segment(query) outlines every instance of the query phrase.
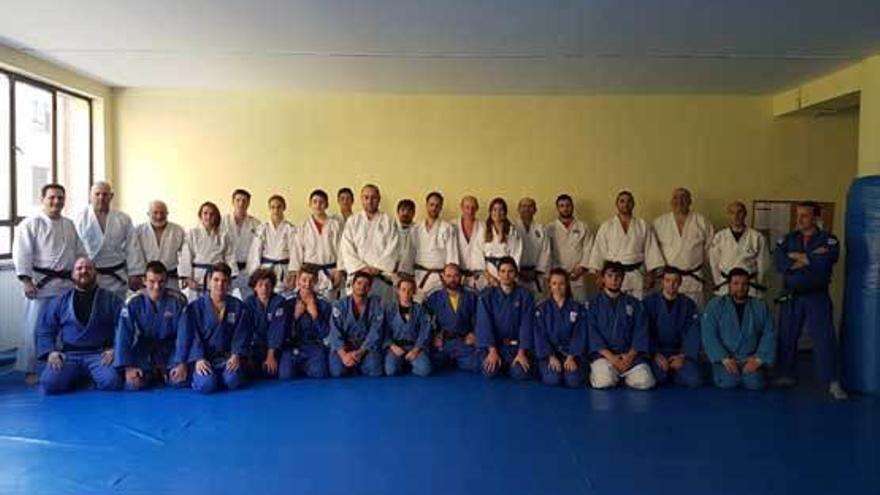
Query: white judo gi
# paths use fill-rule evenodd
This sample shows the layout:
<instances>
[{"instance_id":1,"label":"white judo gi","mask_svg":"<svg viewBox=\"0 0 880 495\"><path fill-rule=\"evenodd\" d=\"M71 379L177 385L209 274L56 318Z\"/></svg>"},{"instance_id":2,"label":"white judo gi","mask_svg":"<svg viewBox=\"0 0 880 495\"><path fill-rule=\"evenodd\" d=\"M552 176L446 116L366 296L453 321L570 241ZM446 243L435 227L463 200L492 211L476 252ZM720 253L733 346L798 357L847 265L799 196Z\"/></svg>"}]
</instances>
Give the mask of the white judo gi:
<instances>
[{"instance_id":1,"label":"white judo gi","mask_svg":"<svg viewBox=\"0 0 880 495\"><path fill-rule=\"evenodd\" d=\"M163 263L168 271L167 287L180 290L178 268L180 256L185 244L186 233L180 225L170 222L166 224L161 239L157 239L156 234L150 222L146 222L134 227L134 234L139 251L137 263L130 267L130 273L136 275L144 275L146 264L153 261L158 261Z\"/></svg>"},{"instance_id":2,"label":"white judo gi","mask_svg":"<svg viewBox=\"0 0 880 495\"><path fill-rule=\"evenodd\" d=\"M533 223L527 230L521 221L517 221L514 225L522 242L522 249L519 267L520 273L527 271L537 274L534 282L526 282L520 277L519 284L531 292L537 302L548 296L547 280L549 275L551 254L549 240L546 229L542 224Z\"/></svg>"},{"instance_id":3,"label":"white judo gi","mask_svg":"<svg viewBox=\"0 0 880 495\"><path fill-rule=\"evenodd\" d=\"M484 269L485 263L480 246L485 234L485 224L478 220L475 221L470 238L466 236L462 227L462 219L459 217L453 225L455 229L459 254L459 265L462 271L462 285L476 289L479 287L485 287L484 277L481 273Z\"/></svg>"},{"instance_id":4,"label":"white judo gi","mask_svg":"<svg viewBox=\"0 0 880 495\"><path fill-rule=\"evenodd\" d=\"M246 274L241 274L242 277L247 277L259 268L269 268L275 273L277 280L275 291L279 293L286 291L285 283L287 272L295 272L301 263L298 259L300 255L297 239L297 228L288 221L284 220L276 227L271 221L265 222L258 227L253 239L246 266Z\"/></svg>"},{"instance_id":5,"label":"white judo gi","mask_svg":"<svg viewBox=\"0 0 880 495\"><path fill-rule=\"evenodd\" d=\"M701 309L704 301L704 282L711 287L708 253L709 247L714 235L714 227L703 215L693 212L689 213L680 233L673 213L671 212L654 219L653 226L655 234L666 265L677 268L683 272L682 282L679 291L693 300Z\"/></svg>"},{"instance_id":6,"label":"white judo gi","mask_svg":"<svg viewBox=\"0 0 880 495\"><path fill-rule=\"evenodd\" d=\"M709 258L713 279L717 287L716 294L721 295L727 294L729 290L726 275L734 268L743 268L752 276L751 283L764 287L767 282L766 278L771 269L769 250L766 238L762 233L747 226L737 242L730 228L726 228L717 232L713 238L709 250ZM754 297L760 297L762 292L753 286L750 290L750 295Z\"/></svg>"},{"instance_id":7,"label":"white judo gi","mask_svg":"<svg viewBox=\"0 0 880 495\"><path fill-rule=\"evenodd\" d=\"M77 214L74 224L88 256L95 264L98 273L97 280L99 287L112 292L125 301L128 290L128 266L138 266L140 253L131 218L126 214L116 210L109 210L106 219L106 225L102 228L92 206L88 206Z\"/></svg>"},{"instance_id":8,"label":"white judo gi","mask_svg":"<svg viewBox=\"0 0 880 495\"><path fill-rule=\"evenodd\" d=\"M185 245L181 252L178 268L178 272L181 278L193 278L200 287L195 291L186 290L188 299L192 300L200 293L208 289L207 284L209 280L211 271L211 265L223 261L231 267L233 278L239 274L233 248L233 243L227 231L220 229L210 232L201 224L187 231Z\"/></svg>"},{"instance_id":9,"label":"white judo gi","mask_svg":"<svg viewBox=\"0 0 880 495\"><path fill-rule=\"evenodd\" d=\"M664 261L654 234L649 224L641 218L632 217L628 228L625 232L619 218L615 215L600 226L595 237L589 260L589 268L596 272L600 272L605 262L610 261L621 263L625 266L625 273L622 290L640 299L644 296L646 271L652 271L663 266Z\"/></svg>"},{"instance_id":10,"label":"white judo gi","mask_svg":"<svg viewBox=\"0 0 880 495\"><path fill-rule=\"evenodd\" d=\"M506 239L502 243L501 234L493 229L492 236L490 241L485 241L485 236L482 235L477 239L480 252L482 256L482 270L496 278L498 277L498 262L500 258L508 256L514 259L518 268L521 264L523 248L523 242L515 225L511 224L510 230ZM488 283L488 279L482 276L476 288L481 289L486 287Z\"/></svg>"},{"instance_id":11,"label":"white judo gi","mask_svg":"<svg viewBox=\"0 0 880 495\"><path fill-rule=\"evenodd\" d=\"M242 276L238 277L232 281L232 287L235 293L243 298L251 292L248 286L248 278L245 274L250 251L257 229L260 225L260 221L249 214L239 225L235 220L233 213L228 213L222 217L220 227L227 232L232 243L233 257L238 272L242 272Z\"/></svg>"},{"instance_id":12,"label":"white judo gi","mask_svg":"<svg viewBox=\"0 0 880 495\"><path fill-rule=\"evenodd\" d=\"M551 249L551 268L562 268L570 273L580 266L585 269L589 268L589 258L593 243L593 236L587 224L581 220L575 219L567 227L558 219L546 227L547 234ZM576 280L570 280L572 296L577 302L586 302L587 296L588 272L585 270L584 274Z\"/></svg>"},{"instance_id":13,"label":"white judo gi","mask_svg":"<svg viewBox=\"0 0 880 495\"><path fill-rule=\"evenodd\" d=\"M414 274L416 285L416 302L422 302L430 292L443 286L441 275L444 267L448 264L459 264L458 237L454 227L448 222L437 219L429 229L424 221L419 222L412 227L410 237L414 253Z\"/></svg>"},{"instance_id":14,"label":"white judo gi","mask_svg":"<svg viewBox=\"0 0 880 495\"><path fill-rule=\"evenodd\" d=\"M339 268L339 247L342 235L344 221L341 216L328 216L320 231L314 218L310 216L299 228L297 238L297 247L299 254L296 258L292 258L292 262L297 263L291 267L295 271L299 271L301 263L309 263L317 266L319 270L318 277L314 287L315 292L330 300L338 298L338 290L333 285L332 276Z\"/></svg>"},{"instance_id":15,"label":"white judo gi","mask_svg":"<svg viewBox=\"0 0 880 495\"><path fill-rule=\"evenodd\" d=\"M384 302L389 303L394 302L394 293L392 276L399 260L399 236L397 224L391 217L384 213L378 211L371 221L365 212L361 211L349 217L345 225L340 246L340 257L341 265L348 274L348 293L355 272L370 266L380 269L381 273L373 279L371 294L381 297Z\"/></svg>"}]
</instances>

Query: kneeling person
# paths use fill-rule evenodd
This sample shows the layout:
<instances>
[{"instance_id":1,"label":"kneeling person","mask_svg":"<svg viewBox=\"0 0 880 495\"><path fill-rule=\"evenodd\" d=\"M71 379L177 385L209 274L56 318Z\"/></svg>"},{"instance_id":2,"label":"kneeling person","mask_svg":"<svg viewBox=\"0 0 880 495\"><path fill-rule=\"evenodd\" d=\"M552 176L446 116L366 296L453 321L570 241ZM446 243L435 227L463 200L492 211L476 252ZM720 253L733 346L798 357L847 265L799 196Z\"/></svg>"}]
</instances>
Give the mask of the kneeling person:
<instances>
[{"instance_id":1,"label":"kneeling person","mask_svg":"<svg viewBox=\"0 0 880 495\"><path fill-rule=\"evenodd\" d=\"M384 310L379 296L369 296L373 278L366 272L355 272L351 288L352 294L336 302L332 312L329 339L331 351L329 358L329 370L332 377L339 377L357 372L370 376L381 376L383 372L381 350L384 334Z\"/></svg>"},{"instance_id":2,"label":"kneeling person","mask_svg":"<svg viewBox=\"0 0 880 495\"><path fill-rule=\"evenodd\" d=\"M431 351L431 360L433 365L443 367L454 362L458 369L465 371L474 371L476 367L476 336L474 331L477 306L477 294L469 288L462 286L462 272L457 264L448 264L444 267L442 275L443 288L434 291L428 296L425 305L435 318L437 328Z\"/></svg>"},{"instance_id":3,"label":"kneeling person","mask_svg":"<svg viewBox=\"0 0 880 495\"><path fill-rule=\"evenodd\" d=\"M585 375L582 359L586 348L587 332L587 323L586 308L572 298L569 282L569 274L565 269L556 268L550 271L549 284L550 297L537 307L535 321L535 350L542 382L548 385L559 385L562 381L568 387L574 388L584 385Z\"/></svg>"},{"instance_id":4,"label":"kneeling person","mask_svg":"<svg viewBox=\"0 0 880 495\"><path fill-rule=\"evenodd\" d=\"M734 268L729 273L729 291L727 295L716 297L707 305L702 320L702 338L705 351L712 364L713 379L717 386L723 388L734 388L740 385L748 389L759 390L765 387L765 368L773 365L776 353L776 334L769 308L763 300L750 296L750 273L741 268Z\"/></svg>"},{"instance_id":5,"label":"kneeling person","mask_svg":"<svg viewBox=\"0 0 880 495\"><path fill-rule=\"evenodd\" d=\"M98 287L96 283L97 272L94 263L86 257L76 259L72 274L74 287L49 301L41 313L36 331L37 359L46 360L46 366L40 377L40 382L45 394L55 394L72 390L77 382L84 378L90 378L99 390L116 390L122 387L122 378L113 365L113 345L115 325L123 303L114 293ZM60 350L56 345L60 341Z\"/></svg>"},{"instance_id":6,"label":"kneeling person","mask_svg":"<svg viewBox=\"0 0 880 495\"><path fill-rule=\"evenodd\" d=\"M311 378L324 378L328 376L328 339L332 309L331 303L316 293L315 286L319 279L320 267L310 264L303 264L297 275L297 288L292 304L292 315L290 323L283 329L285 334L280 335L274 332L270 334L270 347L284 347L279 368L280 379L288 379L301 375Z\"/></svg>"},{"instance_id":7,"label":"kneeling person","mask_svg":"<svg viewBox=\"0 0 880 495\"><path fill-rule=\"evenodd\" d=\"M271 268L258 268L251 275L248 284L253 293L245 299L245 303L253 319L253 329L248 345L246 370L253 376L275 377L279 372L280 346L270 345L270 334L283 334L285 329L289 322L288 311L289 302L282 296L274 291L278 281L276 271Z\"/></svg>"},{"instance_id":8,"label":"kneeling person","mask_svg":"<svg viewBox=\"0 0 880 495\"><path fill-rule=\"evenodd\" d=\"M624 266L616 262L606 262L601 272L603 290L592 299L588 306L588 336L591 364L590 382L594 388L601 389L615 387L622 377L628 387L641 390L653 388L655 379L646 360L649 349L649 337L646 317L641 301L630 295L620 291L624 278Z\"/></svg>"},{"instance_id":9,"label":"kneeling person","mask_svg":"<svg viewBox=\"0 0 880 495\"><path fill-rule=\"evenodd\" d=\"M658 383L672 382L678 385L696 387L702 384L702 376L699 364L700 338L700 318L696 304L692 298L681 294L679 290L683 276L682 272L673 267L665 267L662 279L662 291L647 296L643 302L648 321L652 357L651 368Z\"/></svg>"},{"instance_id":10,"label":"kneeling person","mask_svg":"<svg viewBox=\"0 0 880 495\"><path fill-rule=\"evenodd\" d=\"M431 363L427 352L432 336L432 321L424 306L413 302L416 287L414 279L407 277L401 277L398 282L397 291L397 302L387 308L385 316L386 329L384 346L385 350L385 373L389 376L395 376L409 367L414 375L425 376L431 374Z\"/></svg>"},{"instance_id":11,"label":"kneeling person","mask_svg":"<svg viewBox=\"0 0 880 495\"><path fill-rule=\"evenodd\" d=\"M223 389L235 389L241 386L244 380L241 359L246 351L253 327L253 317L245 303L229 294L232 270L226 263L213 264L209 281L210 289L208 294L197 299L188 305L185 311L181 327L183 338L178 339L177 359L194 365L192 388L202 393L210 393Z\"/></svg>"},{"instance_id":12,"label":"kneeling person","mask_svg":"<svg viewBox=\"0 0 880 495\"><path fill-rule=\"evenodd\" d=\"M499 285L485 289L479 298L476 322L476 332L479 349L479 360L482 364L483 375L494 378L502 369L515 379L522 380L530 378L532 370L529 356L533 343L534 299L528 290L517 285L517 266L514 258L505 256L499 260L497 269Z\"/></svg>"},{"instance_id":13,"label":"kneeling person","mask_svg":"<svg viewBox=\"0 0 880 495\"><path fill-rule=\"evenodd\" d=\"M145 266L144 287L140 293L130 298L121 312L116 328L114 366L123 369L125 374L125 389L130 390L139 390L154 384L166 383L173 386L182 386L186 384L188 372L185 365L171 367L178 331L179 322L186 306L186 300L182 293L167 287L168 272L164 264L158 261L151 261Z\"/></svg>"}]
</instances>

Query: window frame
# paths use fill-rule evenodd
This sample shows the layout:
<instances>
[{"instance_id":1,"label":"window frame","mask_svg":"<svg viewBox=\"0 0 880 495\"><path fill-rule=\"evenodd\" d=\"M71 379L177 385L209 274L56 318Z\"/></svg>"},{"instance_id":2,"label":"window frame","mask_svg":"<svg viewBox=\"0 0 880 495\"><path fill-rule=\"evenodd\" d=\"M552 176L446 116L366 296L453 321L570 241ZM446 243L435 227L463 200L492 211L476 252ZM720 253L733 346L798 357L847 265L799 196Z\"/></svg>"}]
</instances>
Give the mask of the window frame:
<instances>
[{"instance_id":1,"label":"window frame","mask_svg":"<svg viewBox=\"0 0 880 495\"><path fill-rule=\"evenodd\" d=\"M86 101L88 105L89 130L88 134L89 156L89 185L94 181L94 99L84 94L69 90L25 75L0 66L0 74L8 78L9 118L9 177L0 180L8 179L10 184L9 207L9 218L0 218L0 227L7 227L11 229L11 243L15 242L15 228L25 217L19 214L17 202L18 193L17 188L16 118L16 83L21 82L49 92L52 96L51 135L52 150L51 177L52 182L58 182L58 117L57 113L59 93ZM9 254L0 254L0 263L11 260L11 250Z\"/></svg>"}]
</instances>

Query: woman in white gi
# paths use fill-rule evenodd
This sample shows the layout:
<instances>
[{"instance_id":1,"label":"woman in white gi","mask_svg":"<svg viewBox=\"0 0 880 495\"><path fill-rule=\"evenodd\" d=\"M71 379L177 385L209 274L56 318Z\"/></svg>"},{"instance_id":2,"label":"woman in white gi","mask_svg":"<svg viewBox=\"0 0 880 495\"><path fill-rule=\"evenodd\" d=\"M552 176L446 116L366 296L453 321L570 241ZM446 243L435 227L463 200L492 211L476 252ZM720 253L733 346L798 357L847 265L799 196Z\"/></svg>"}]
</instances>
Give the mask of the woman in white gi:
<instances>
[{"instance_id":1,"label":"woman in white gi","mask_svg":"<svg viewBox=\"0 0 880 495\"><path fill-rule=\"evenodd\" d=\"M213 202L205 202L200 207L198 211L200 223L187 232L185 245L181 253L178 269L179 275L186 280L186 287L185 291L188 299L193 300L205 290L211 275L213 264L223 262L231 266L233 277L238 274L233 243L228 233L220 228L221 216L218 208Z\"/></svg>"},{"instance_id":2,"label":"woman in white gi","mask_svg":"<svg viewBox=\"0 0 880 495\"><path fill-rule=\"evenodd\" d=\"M253 274L258 268L267 268L274 272L279 282L275 287L275 292L283 292L293 290L295 286L295 272L301 264L294 259L300 256L296 240L297 232L296 227L285 219L286 203L285 199L279 195L272 195L268 201L270 216L269 221L262 223L257 229L249 252L246 270L248 274Z\"/></svg>"}]
</instances>

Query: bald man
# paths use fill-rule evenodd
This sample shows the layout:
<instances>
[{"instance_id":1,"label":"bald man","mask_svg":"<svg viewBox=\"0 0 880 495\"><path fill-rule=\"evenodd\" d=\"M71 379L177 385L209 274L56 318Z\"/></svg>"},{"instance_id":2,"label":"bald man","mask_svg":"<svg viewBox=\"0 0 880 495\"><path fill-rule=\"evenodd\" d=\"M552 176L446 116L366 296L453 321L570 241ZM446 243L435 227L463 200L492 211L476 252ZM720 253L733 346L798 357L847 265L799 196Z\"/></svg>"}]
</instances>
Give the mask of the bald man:
<instances>
[{"instance_id":1,"label":"bald man","mask_svg":"<svg viewBox=\"0 0 880 495\"><path fill-rule=\"evenodd\" d=\"M177 269L179 257L185 241L185 231L180 225L168 221L168 209L166 204L159 200L154 200L149 204L147 214L149 220L135 227L134 234L138 250L137 255L137 263L130 267L130 274L143 277L147 263L156 261L160 262L167 268L166 287L179 290L179 277Z\"/></svg>"},{"instance_id":2,"label":"bald man","mask_svg":"<svg viewBox=\"0 0 880 495\"><path fill-rule=\"evenodd\" d=\"M366 184L361 191L362 210L347 219L343 232L340 247L341 266L348 275L349 291L355 273L360 272L369 274L373 279L370 295L378 296L387 304L393 302L394 292L392 285L392 277L399 258L399 233L396 223L390 216L379 210L381 198L379 188L372 184Z\"/></svg>"},{"instance_id":3,"label":"bald man","mask_svg":"<svg viewBox=\"0 0 880 495\"><path fill-rule=\"evenodd\" d=\"M473 196L463 196L460 202L461 215L454 224L457 238L462 279L462 285L473 289L482 288L486 283L480 284L480 276L485 264L481 247L485 232L485 224L477 219L476 215L479 210L478 200Z\"/></svg>"},{"instance_id":4,"label":"bald man","mask_svg":"<svg viewBox=\"0 0 880 495\"><path fill-rule=\"evenodd\" d=\"M534 217L537 211L536 201L532 198L526 197L519 201L518 206L519 220L515 222L515 226L523 243L519 272L519 284L531 292L535 300L539 301L547 297L547 278L550 270L551 252L549 238L544 226L534 222Z\"/></svg>"},{"instance_id":5,"label":"bald man","mask_svg":"<svg viewBox=\"0 0 880 495\"><path fill-rule=\"evenodd\" d=\"M766 290L765 282L767 275L771 268L769 250L766 238L761 232L750 228L746 225L747 210L744 203L736 201L727 206L727 214L729 221L728 227L717 232L710 245L709 258L717 296L723 296L729 292L729 275L731 270L735 268L741 268L747 271L750 277L750 287L749 296L754 297L760 297L762 291Z\"/></svg>"},{"instance_id":6,"label":"bald man","mask_svg":"<svg viewBox=\"0 0 880 495\"><path fill-rule=\"evenodd\" d=\"M98 286L112 292L124 301L129 287L136 288L141 285L140 277L135 276L129 277L129 266L137 266L139 262L139 250L130 217L121 211L110 209L114 193L110 184L100 180L92 186L90 193L90 204L76 216L74 222L79 236L86 250L88 257L95 261Z\"/></svg>"},{"instance_id":7,"label":"bald man","mask_svg":"<svg viewBox=\"0 0 880 495\"><path fill-rule=\"evenodd\" d=\"M691 192L687 188L679 187L673 190L670 202L671 212L654 219L653 226L662 255L667 266L676 268L682 275L680 292L693 300L701 308L704 301L704 286L709 280L709 247L714 236L714 227L704 216L691 210L692 200Z\"/></svg>"}]
</instances>

